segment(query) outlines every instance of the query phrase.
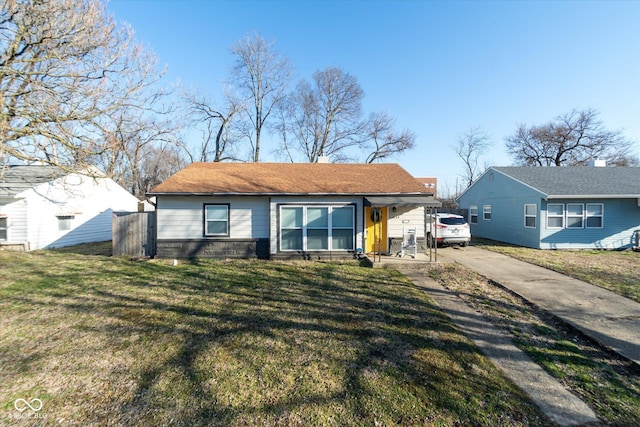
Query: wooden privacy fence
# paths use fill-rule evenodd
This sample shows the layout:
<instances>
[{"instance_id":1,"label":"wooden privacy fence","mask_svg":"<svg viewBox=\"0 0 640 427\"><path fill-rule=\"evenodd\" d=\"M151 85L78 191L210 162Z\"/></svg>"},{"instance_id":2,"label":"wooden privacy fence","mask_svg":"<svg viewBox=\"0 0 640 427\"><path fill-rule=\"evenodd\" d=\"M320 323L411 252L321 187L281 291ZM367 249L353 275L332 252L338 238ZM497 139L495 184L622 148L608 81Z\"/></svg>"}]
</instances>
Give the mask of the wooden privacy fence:
<instances>
[{"instance_id":1,"label":"wooden privacy fence","mask_svg":"<svg viewBox=\"0 0 640 427\"><path fill-rule=\"evenodd\" d=\"M113 256L124 256L151 257L155 256L156 250L156 217L155 212L114 212L112 218L112 250Z\"/></svg>"}]
</instances>

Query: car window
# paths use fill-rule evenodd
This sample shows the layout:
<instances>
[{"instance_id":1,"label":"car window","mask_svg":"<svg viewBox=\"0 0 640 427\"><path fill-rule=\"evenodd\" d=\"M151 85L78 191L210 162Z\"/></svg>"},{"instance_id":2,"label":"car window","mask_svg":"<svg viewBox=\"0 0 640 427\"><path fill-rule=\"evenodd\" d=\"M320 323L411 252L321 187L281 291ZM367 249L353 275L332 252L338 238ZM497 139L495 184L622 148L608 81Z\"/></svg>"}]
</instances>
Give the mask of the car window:
<instances>
[{"instance_id":1,"label":"car window","mask_svg":"<svg viewBox=\"0 0 640 427\"><path fill-rule=\"evenodd\" d=\"M448 225L463 225L467 222L464 218L454 217L443 217L445 218L440 218L440 222L443 224Z\"/></svg>"}]
</instances>

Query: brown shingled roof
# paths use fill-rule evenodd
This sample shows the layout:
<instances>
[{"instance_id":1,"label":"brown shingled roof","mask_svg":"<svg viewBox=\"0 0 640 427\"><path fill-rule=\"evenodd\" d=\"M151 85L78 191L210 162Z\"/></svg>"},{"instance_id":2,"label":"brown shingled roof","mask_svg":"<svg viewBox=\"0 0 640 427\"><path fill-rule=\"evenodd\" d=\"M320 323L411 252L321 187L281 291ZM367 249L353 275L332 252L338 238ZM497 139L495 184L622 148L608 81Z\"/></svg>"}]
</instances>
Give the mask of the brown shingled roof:
<instances>
[{"instance_id":1,"label":"brown shingled roof","mask_svg":"<svg viewBox=\"0 0 640 427\"><path fill-rule=\"evenodd\" d=\"M384 194L408 194L431 193L416 181L414 177L397 164L343 164L321 163L223 163L194 163L175 174L151 190L149 195L166 194L361 194L365 195Z\"/></svg>"}]
</instances>

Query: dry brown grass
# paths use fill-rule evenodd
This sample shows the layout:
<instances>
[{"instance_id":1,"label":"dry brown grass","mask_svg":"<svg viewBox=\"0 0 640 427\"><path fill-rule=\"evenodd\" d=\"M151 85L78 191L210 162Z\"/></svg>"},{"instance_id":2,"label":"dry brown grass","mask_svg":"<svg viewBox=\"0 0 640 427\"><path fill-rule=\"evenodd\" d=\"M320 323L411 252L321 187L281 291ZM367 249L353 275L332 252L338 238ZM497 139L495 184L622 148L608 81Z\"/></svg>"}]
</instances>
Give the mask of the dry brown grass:
<instances>
[{"instance_id":1,"label":"dry brown grass","mask_svg":"<svg viewBox=\"0 0 640 427\"><path fill-rule=\"evenodd\" d=\"M295 426L448 425L511 426L548 425L548 421L522 391L509 382L420 290L397 272L335 264L244 261L195 261L172 266L166 261L137 262L126 259L57 251L20 254L0 252L0 386L1 392L0 425L180 425L184 426L235 425ZM44 407L37 414L15 411L15 400L41 398Z\"/></svg>"}]
</instances>

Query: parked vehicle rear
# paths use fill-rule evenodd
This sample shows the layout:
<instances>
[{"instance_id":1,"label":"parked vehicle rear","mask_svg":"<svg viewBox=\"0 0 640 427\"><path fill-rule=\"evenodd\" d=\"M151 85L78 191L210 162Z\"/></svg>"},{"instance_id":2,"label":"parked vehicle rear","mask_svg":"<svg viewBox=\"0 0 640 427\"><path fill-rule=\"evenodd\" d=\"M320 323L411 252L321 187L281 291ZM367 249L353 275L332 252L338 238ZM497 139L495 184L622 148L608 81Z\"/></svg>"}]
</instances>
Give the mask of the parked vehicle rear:
<instances>
[{"instance_id":1,"label":"parked vehicle rear","mask_svg":"<svg viewBox=\"0 0 640 427\"><path fill-rule=\"evenodd\" d=\"M439 213L427 219L427 241L432 248L436 244L458 244L465 247L471 240L471 234L469 225L463 216L445 213Z\"/></svg>"}]
</instances>

